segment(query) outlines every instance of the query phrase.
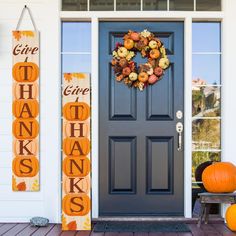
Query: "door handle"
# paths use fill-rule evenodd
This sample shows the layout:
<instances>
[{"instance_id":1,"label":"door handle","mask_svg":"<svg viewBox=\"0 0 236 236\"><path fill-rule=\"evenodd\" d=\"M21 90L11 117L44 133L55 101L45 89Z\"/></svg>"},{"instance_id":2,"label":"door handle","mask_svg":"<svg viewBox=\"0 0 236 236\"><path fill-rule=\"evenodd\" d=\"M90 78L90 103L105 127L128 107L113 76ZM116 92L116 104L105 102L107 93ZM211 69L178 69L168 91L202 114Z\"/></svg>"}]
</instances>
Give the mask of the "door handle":
<instances>
[{"instance_id":1,"label":"door handle","mask_svg":"<svg viewBox=\"0 0 236 236\"><path fill-rule=\"evenodd\" d=\"M176 130L178 134L178 145L177 150L180 151L182 150L182 138L183 126L182 122L178 122L176 125Z\"/></svg>"}]
</instances>

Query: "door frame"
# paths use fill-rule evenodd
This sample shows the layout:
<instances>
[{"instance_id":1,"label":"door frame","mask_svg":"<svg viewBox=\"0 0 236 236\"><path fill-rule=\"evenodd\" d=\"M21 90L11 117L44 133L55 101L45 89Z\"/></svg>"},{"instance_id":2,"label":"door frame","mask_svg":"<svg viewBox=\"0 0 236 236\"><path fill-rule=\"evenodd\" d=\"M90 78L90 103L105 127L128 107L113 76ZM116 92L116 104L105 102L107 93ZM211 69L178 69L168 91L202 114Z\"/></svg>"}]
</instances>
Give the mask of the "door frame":
<instances>
[{"instance_id":1,"label":"door frame","mask_svg":"<svg viewBox=\"0 0 236 236\"><path fill-rule=\"evenodd\" d=\"M99 22L102 21L128 21L126 20L135 21L180 21L184 22L184 125L185 123L184 132L184 210L184 218L192 218L192 190L191 192L192 184L191 178L192 158L191 160L192 152L191 142L192 138L192 93L191 89L192 85L191 81L192 73L192 21L215 21L222 22L222 26L223 28L224 10L224 4L221 12L208 12L158 11L135 11L131 12L101 11L96 12L88 11L85 12L81 11L61 11L60 16L62 21L89 21L91 22L92 52L91 56L92 60L91 85L93 89L92 104L92 134L93 132L92 144L92 219L99 219L99 155L98 157L99 149L99 102L99 83L98 85L99 77ZM222 36L221 44L223 45L223 38Z\"/></svg>"}]
</instances>

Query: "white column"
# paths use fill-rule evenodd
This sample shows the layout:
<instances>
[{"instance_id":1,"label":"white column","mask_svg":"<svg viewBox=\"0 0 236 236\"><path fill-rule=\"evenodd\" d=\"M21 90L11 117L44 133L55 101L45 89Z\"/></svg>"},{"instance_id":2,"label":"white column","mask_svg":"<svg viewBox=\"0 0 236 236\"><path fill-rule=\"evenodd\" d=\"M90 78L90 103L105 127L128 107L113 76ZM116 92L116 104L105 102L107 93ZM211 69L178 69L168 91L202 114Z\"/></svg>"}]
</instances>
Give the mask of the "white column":
<instances>
[{"instance_id":1,"label":"white column","mask_svg":"<svg viewBox=\"0 0 236 236\"><path fill-rule=\"evenodd\" d=\"M184 91L184 105L185 109L184 118L184 133L185 141L184 160L185 158L184 167L184 191L185 189L184 196L185 201L184 208L184 214L186 218L191 218L192 214L192 192L191 188L192 183L191 179L192 159L192 121L192 89L191 91L192 83L191 85L192 77L192 17L185 17L184 28L184 70L185 74L184 83L185 86Z\"/></svg>"},{"instance_id":2,"label":"white column","mask_svg":"<svg viewBox=\"0 0 236 236\"><path fill-rule=\"evenodd\" d=\"M236 78L235 65L236 47L235 43L236 33L236 29L235 25L236 21L235 15L236 9L236 0L223 0L223 8L225 16L222 25L222 88L221 92L222 102L222 122L221 126L222 130L221 133L222 155L222 161L227 161L236 164L236 153L235 149L236 143L236 122L235 118L236 114ZM222 216L224 217L225 213L226 205L223 206Z\"/></svg>"},{"instance_id":3,"label":"white column","mask_svg":"<svg viewBox=\"0 0 236 236\"><path fill-rule=\"evenodd\" d=\"M99 73L98 69L99 61L98 55L99 47L99 25L98 18L94 17L92 19L92 41L91 39L92 47L91 57L92 59L92 72L91 76L92 96L92 151L92 218L98 218L99 210L98 211L99 201L99 190L98 192L99 184L99 164L98 160L99 156L99 134L98 130L99 124L99 86L98 82L99 78L98 73Z\"/></svg>"}]
</instances>

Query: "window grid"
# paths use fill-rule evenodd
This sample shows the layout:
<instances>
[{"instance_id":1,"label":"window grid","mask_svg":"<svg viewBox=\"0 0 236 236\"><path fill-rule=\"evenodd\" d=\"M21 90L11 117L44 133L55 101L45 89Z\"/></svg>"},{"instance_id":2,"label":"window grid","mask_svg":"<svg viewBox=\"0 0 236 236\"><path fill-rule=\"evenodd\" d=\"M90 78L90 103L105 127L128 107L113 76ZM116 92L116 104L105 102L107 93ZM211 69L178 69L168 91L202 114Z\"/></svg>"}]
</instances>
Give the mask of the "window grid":
<instances>
[{"instance_id":1,"label":"window grid","mask_svg":"<svg viewBox=\"0 0 236 236\"><path fill-rule=\"evenodd\" d=\"M192 113L192 127L198 123L193 123L199 121L198 125L204 124L203 122L207 120L215 123L208 123L215 125L210 129L216 129L219 136L219 139L216 138L213 142L211 139L203 138L201 144L201 137L206 137L200 133L205 131L205 127L199 128L199 130L196 129L196 125L192 134L194 138L194 131L196 140L192 139L192 159L193 171L196 167L206 161L210 161L221 160L221 118L222 120L221 113L221 90L222 85L221 74L221 62L220 65L220 71L219 69L220 76L220 80L217 85L211 82L203 85L198 85L192 84L192 88L196 87L203 88L208 88L212 87L215 88L219 88L219 93L220 95L218 99L219 101L219 117L217 113L213 113L213 116L208 116L204 117L204 112L207 108L203 108L195 117ZM221 57L222 54L220 46L218 51L202 51L198 50L192 52L192 56L197 55L215 55ZM192 187L194 189L199 188L199 184L203 183L195 180L195 176L194 170L193 172ZM196 10L196 0L194 0L194 10ZM221 30L219 27L219 37L221 32ZM206 100L206 97L202 98ZM204 79L203 77L199 79ZM206 115L210 113L205 113ZM221 43L219 40L219 44ZM193 66L194 69L194 63ZM205 22L200 22L203 23ZM201 116L196 116L199 115ZM192 190L195 191L197 190Z\"/></svg>"},{"instance_id":2,"label":"window grid","mask_svg":"<svg viewBox=\"0 0 236 236\"><path fill-rule=\"evenodd\" d=\"M193 3L193 11L198 11L197 8L197 1L199 0L191 0ZM113 11L117 11L117 1L115 0L113 0ZM146 11L143 9L144 1L144 0L139 0L140 2L140 11ZM170 0L166 0L167 7L166 11L170 11ZM90 0L86 0L87 6L87 11L90 11ZM222 9L222 0L220 4L220 9L219 11L223 10ZM211 11L208 9L204 10L207 11ZM62 0L62 2L63 3L63 1L66 1L64 0ZM63 4L62 5L62 9L63 8ZM203 10L198 10L201 11ZM80 0L76 0L78 1ZM123 11L122 9L121 11Z\"/></svg>"}]
</instances>

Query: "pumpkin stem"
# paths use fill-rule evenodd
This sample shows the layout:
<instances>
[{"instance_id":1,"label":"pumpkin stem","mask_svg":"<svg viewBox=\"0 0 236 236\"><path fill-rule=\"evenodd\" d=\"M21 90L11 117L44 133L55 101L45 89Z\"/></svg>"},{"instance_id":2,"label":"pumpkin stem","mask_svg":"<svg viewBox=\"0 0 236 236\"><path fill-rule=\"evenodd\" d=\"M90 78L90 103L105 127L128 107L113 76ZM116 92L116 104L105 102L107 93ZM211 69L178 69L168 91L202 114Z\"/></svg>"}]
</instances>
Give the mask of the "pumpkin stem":
<instances>
[{"instance_id":1,"label":"pumpkin stem","mask_svg":"<svg viewBox=\"0 0 236 236\"><path fill-rule=\"evenodd\" d=\"M75 101L76 102L78 102L79 98L78 96Z\"/></svg>"},{"instance_id":2,"label":"pumpkin stem","mask_svg":"<svg viewBox=\"0 0 236 236\"><path fill-rule=\"evenodd\" d=\"M28 57L26 57L24 62L27 62L28 61Z\"/></svg>"}]
</instances>

